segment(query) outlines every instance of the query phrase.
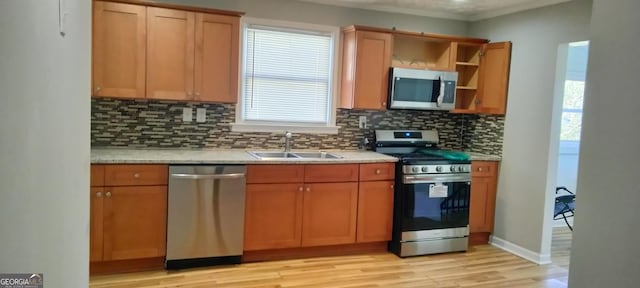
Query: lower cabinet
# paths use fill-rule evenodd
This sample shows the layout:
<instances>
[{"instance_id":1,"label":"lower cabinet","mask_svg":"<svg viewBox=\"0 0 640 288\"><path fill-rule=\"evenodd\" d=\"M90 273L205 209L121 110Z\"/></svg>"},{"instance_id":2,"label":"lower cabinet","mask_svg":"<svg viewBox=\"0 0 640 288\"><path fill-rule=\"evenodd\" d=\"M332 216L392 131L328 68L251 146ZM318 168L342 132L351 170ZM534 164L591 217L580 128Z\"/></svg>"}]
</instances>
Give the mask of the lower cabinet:
<instances>
[{"instance_id":1,"label":"lower cabinet","mask_svg":"<svg viewBox=\"0 0 640 288\"><path fill-rule=\"evenodd\" d=\"M392 226L394 163L371 163L373 164L299 165L249 165L247 171L247 188L245 212L245 230L244 251L251 251L290 248L313 247L373 242L382 242L390 240ZM304 167L304 175L300 176L301 167ZM277 181L290 183L272 183Z\"/></svg>"},{"instance_id":2,"label":"lower cabinet","mask_svg":"<svg viewBox=\"0 0 640 288\"><path fill-rule=\"evenodd\" d=\"M497 176L498 162L492 161L472 161L472 180L470 206L470 214L469 225L472 241L477 244L488 242L488 235L493 232L497 184ZM474 241L474 234L480 236L475 238L481 240Z\"/></svg>"},{"instance_id":3,"label":"lower cabinet","mask_svg":"<svg viewBox=\"0 0 640 288\"><path fill-rule=\"evenodd\" d=\"M121 262L125 260L135 260L156 258L159 265L166 252L167 181L168 171L166 165L92 165L92 185L90 192L90 258L92 273L96 269L101 272L112 272L135 271L139 267ZM99 183L93 179L104 179ZM104 177L97 173L104 173Z\"/></svg>"},{"instance_id":4,"label":"lower cabinet","mask_svg":"<svg viewBox=\"0 0 640 288\"><path fill-rule=\"evenodd\" d=\"M297 247L301 246L302 232L303 188L303 183L288 183L284 184L248 184L246 188L245 209L244 251Z\"/></svg>"},{"instance_id":5,"label":"lower cabinet","mask_svg":"<svg viewBox=\"0 0 640 288\"><path fill-rule=\"evenodd\" d=\"M356 232L356 220L358 205L358 182L347 182L345 183L318 183L306 184L304 190L303 213L302 246L319 246L354 243Z\"/></svg>"},{"instance_id":6,"label":"lower cabinet","mask_svg":"<svg viewBox=\"0 0 640 288\"><path fill-rule=\"evenodd\" d=\"M359 243L385 241L390 241L392 236L393 204L394 192L393 181L366 181L359 184L358 200L357 235L356 241Z\"/></svg>"}]
</instances>

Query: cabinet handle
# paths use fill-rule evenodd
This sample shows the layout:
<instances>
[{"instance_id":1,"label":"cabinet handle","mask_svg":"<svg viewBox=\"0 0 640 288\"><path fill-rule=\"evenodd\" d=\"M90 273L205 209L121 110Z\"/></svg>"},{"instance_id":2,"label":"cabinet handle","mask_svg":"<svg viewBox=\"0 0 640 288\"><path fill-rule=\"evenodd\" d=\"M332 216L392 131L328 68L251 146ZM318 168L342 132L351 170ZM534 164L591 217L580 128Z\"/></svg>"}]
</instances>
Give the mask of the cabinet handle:
<instances>
[{"instance_id":1,"label":"cabinet handle","mask_svg":"<svg viewBox=\"0 0 640 288\"><path fill-rule=\"evenodd\" d=\"M140 178L140 174L139 173L135 173L134 172L133 177L137 179Z\"/></svg>"},{"instance_id":2,"label":"cabinet handle","mask_svg":"<svg viewBox=\"0 0 640 288\"><path fill-rule=\"evenodd\" d=\"M480 172L484 171L483 170L482 167L479 167L478 170Z\"/></svg>"},{"instance_id":3,"label":"cabinet handle","mask_svg":"<svg viewBox=\"0 0 640 288\"><path fill-rule=\"evenodd\" d=\"M101 87L100 86L96 86L95 91L97 92L101 91Z\"/></svg>"},{"instance_id":4,"label":"cabinet handle","mask_svg":"<svg viewBox=\"0 0 640 288\"><path fill-rule=\"evenodd\" d=\"M375 172L376 175L378 175L382 172L381 171L380 169L376 169Z\"/></svg>"},{"instance_id":5,"label":"cabinet handle","mask_svg":"<svg viewBox=\"0 0 640 288\"><path fill-rule=\"evenodd\" d=\"M96 195L97 198L101 198L102 196L102 192L97 192Z\"/></svg>"},{"instance_id":6,"label":"cabinet handle","mask_svg":"<svg viewBox=\"0 0 640 288\"><path fill-rule=\"evenodd\" d=\"M310 192L311 191L310 187L307 187L306 190L306 192Z\"/></svg>"},{"instance_id":7,"label":"cabinet handle","mask_svg":"<svg viewBox=\"0 0 640 288\"><path fill-rule=\"evenodd\" d=\"M195 96L198 97L200 96L200 93L199 92L195 92Z\"/></svg>"},{"instance_id":8,"label":"cabinet handle","mask_svg":"<svg viewBox=\"0 0 640 288\"><path fill-rule=\"evenodd\" d=\"M389 188L394 189L394 185L393 184L389 186L391 187Z\"/></svg>"},{"instance_id":9,"label":"cabinet handle","mask_svg":"<svg viewBox=\"0 0 640 288\"><path fill-rule=\"evenodd\" d=\"M303 187L301 185L298 189L298 191L302 192L303 191Z\"/></svg>"},{"instance_id":10,"label":"cabinet handle","mask_svg":"<svg viewBox=\"0 0 640 288\"><path fill-rule=\"evenodd\" d=\"M109 198L111 197L111 192L106 192L105 195L108 199Z\"/></svg>"},{"instance_id":11,"label":"cabinet handle","mask_svg":"<svg viewBox=\"0 0 640 288\"><path fill-rule=\"evenodd\" d=\"M383 108L387 106L387 102L382 102L382 106Z\"/></svg>"}]
</instances>

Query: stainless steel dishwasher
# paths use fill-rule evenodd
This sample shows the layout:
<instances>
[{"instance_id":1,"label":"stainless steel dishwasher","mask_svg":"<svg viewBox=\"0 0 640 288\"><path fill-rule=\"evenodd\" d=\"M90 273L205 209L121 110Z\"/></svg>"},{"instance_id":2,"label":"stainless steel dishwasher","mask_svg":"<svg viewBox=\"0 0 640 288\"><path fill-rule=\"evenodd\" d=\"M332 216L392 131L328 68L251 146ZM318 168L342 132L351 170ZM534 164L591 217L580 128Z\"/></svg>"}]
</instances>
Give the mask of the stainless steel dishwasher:
<instances>
[{"instance_id":1,"label":"stainless steel dishwasher","mask_svg":"<svg viewBox=\"0 0 640 288\"><path fill-rule=\"evenodd\" d=\"M169 173L168 210L167 227L167 245L165 269L178 269L223 264L233 264L240 263L243 247L245 188L245 166L239 165L216 166L208 165L189 166L183 165L170 165Z\"/></svg>"}]
</instances>

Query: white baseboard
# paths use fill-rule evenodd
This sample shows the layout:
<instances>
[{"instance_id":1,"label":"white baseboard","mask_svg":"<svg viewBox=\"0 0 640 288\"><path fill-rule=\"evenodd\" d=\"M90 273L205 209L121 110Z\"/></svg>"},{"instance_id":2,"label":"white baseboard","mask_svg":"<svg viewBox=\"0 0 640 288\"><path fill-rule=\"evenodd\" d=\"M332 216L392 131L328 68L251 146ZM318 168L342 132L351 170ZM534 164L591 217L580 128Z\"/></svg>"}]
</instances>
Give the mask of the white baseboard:
<instances>
[{"instance_id":1,"label":"white baseboard","mask_svg":"<svg viewBox=\"0 0 640 288\"><path fill-rule=\"evenodd\" d=\"M489 243L494 246L501 249L539 265L551 264L551 254L542 254L532 251L520 246L513 243L492 235L490 239Z\"/></svg>"}]
</instances>

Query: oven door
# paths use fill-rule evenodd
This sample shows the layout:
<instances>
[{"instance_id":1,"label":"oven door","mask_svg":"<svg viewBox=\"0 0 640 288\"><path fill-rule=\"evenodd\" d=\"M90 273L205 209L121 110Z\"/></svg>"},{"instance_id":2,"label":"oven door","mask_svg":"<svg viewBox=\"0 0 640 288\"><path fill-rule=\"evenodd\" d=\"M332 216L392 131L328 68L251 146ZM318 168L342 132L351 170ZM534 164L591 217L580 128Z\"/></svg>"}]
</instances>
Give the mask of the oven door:
<instances>
[{"instance_id":1,"label":"oven door","mask_svg":"<svg viewBox=\"0 0 640 288\"><path fill-rule=\"evenodd\" d=\"M462 230L462 234L468 235L470 192L470 175L446 174L438 175L405 175L398 196L401 197L401 232L405 232L429 230L434 230L449 229L454 228L455 232L458 236Z\"/></svg>"}]
</instances>

